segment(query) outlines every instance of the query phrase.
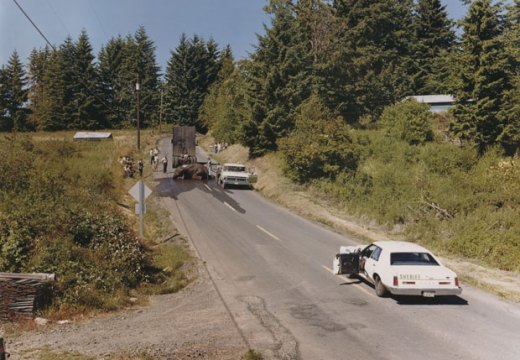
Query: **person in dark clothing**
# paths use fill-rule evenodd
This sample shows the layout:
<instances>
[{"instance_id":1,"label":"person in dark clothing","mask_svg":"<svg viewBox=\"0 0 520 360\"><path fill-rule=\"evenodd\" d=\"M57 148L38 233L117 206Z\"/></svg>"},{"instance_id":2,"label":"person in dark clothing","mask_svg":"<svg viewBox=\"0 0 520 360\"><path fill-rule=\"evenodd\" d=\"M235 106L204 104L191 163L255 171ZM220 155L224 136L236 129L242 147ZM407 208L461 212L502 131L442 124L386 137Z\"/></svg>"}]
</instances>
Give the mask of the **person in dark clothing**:
<instances>
[{"instance_id":1,"label":"person in dark clothing","mask_svg":"<svg viewBox=\"0 0 520 360\"><path fill-rule=\"evenodd\" d=\"M140 177L142 177L144 165L142 161L143 160L139 160L138 165L138 169Z\"/></svg>"},{"instance_id":2,"label":"person in dark clothing","mask_svg":"<svg viewBox=\"0 0 520 360\"><path fill-rule=\"evenodd\" d=\"M167 173L167 169L168 161L166 156L164 156L161 161L163 165L163 173Z\"/></svg>"}]
</instances>

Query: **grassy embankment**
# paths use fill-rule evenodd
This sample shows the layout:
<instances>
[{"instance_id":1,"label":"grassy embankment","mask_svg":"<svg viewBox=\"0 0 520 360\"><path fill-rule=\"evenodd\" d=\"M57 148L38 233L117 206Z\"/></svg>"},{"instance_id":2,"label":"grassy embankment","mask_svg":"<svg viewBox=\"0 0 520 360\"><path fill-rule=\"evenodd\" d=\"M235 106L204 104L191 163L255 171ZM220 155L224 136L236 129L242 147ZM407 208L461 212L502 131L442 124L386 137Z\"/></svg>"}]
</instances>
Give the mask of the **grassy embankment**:
<instances>
[{"instance_id":1,"label":"grassy embankment","mask_svg":"<svg viewBox=\"0 0 520 360\"><path fill-rule=\"evenodd\" d=\"M145 216L144 242L138 242L138 218L134 214L134 200L126 193L137 180L124 177L122 167L118 160L123 155L131 156L136 160L147 157L145 152L155 144L155 137L149 132L142 132L141 155L136 152L134 132L114 131L114 140L103 142L72 142L73 132L0 135L0 271L13 272L51 272L57 274L57 282L53 284L51 301L47 303L43 316L59 319L99 310L108 311L123 307L143 298L140 294L152 294L176 291L189 283L182 270L183 265L190 261L186 245L181 242L157 244L157 239L161 239L173 231L167 217L155 208L153 196L148 200L148 212ZM149 167L145 167L145 182L151 182Z\"/></svg>"}]
</instances>

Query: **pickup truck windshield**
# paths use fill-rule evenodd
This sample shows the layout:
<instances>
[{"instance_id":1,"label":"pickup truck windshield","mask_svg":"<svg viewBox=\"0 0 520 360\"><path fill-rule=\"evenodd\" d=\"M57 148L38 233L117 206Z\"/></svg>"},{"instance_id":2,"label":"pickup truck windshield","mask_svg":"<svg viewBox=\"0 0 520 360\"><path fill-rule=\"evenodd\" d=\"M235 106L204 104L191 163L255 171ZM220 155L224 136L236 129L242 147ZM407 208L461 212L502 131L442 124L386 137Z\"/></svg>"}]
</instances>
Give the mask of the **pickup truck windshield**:
<instances>
[{"instance_id":1,"label":"pickup truck windshield","mask_svg":"<svg viewBox=\"0 0 520 360\"><path fill-rule=\"evenodd\" d=\"M225 172L226 171L235 172L245 172L245 167L237 166L228 166L224 167Z\"/></svg>"},{"instance_id":2,"label":"pickup truck windshield","mask_svg":"<svg viewBox=\"0 0 520 360\"><path fill-rule=\"evenodd\" d=\"M396 253L390 253L390 261L391 265L439 265L437 261L429 253L419 252L400 252Z\"/></svg>"}]
</instances>

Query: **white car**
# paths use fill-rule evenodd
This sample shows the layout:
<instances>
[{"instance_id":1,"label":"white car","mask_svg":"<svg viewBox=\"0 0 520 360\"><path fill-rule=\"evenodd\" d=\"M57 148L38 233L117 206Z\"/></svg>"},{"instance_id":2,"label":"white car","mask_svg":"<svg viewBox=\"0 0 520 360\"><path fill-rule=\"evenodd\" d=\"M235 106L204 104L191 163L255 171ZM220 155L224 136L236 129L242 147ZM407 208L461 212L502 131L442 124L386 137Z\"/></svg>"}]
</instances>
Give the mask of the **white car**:
<instances>
[{"instance_id":1,"label":"white car","mask_svg":"<svg viewBox=\"0 0 520 360\"><path fill-rule=\"evenodd\" d=\"M225 163L222 167L217 173L217 179L219 184L225 188L230 185L235 186L242 186L252 188L252 183L256 182L256 175L252 172L248 172L245 165L234 163Z\"/></svg>"},{"instance_id":2,"label":"white car","mask_svg":"<svg viewBox=\"0 0 520 360\"><path fill-rule=\"evenodd\" d=\"M376 295L383 296L389 292L395 295L413 295L427 297L433 297L441 295L459 295L462 291L456 273L442 265L440 261L428 250L416 244L402 241L379 241L369 245L349 246L340 246L340 251L335 257L333 263L333 270L335 274L346 274L352 277L358 275L362 276L374 284Z\"/></svg>"}]
</instances>

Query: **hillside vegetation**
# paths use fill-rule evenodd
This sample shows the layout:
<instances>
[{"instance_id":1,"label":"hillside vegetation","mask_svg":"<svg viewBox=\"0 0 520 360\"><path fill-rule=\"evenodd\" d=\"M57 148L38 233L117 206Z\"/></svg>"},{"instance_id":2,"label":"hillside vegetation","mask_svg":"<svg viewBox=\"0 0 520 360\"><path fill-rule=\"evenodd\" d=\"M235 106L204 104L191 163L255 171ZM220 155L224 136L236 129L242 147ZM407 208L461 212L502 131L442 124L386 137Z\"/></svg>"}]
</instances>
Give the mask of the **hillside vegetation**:
<instances>
[{"instance_id":1,"label":"hillside vegetation","mask_svg":"<svg viewBox=\"0 0 520 360\"><path fill-rule=\"evenodd\" d=\"M124 179L121 165L117 160L120 155L132 155L131 147L124 141L94 142L72 142L70 134L38 134L33 137L12 134L0 136L0 224L0 272L37 272L56 273L57 280L52 289L50 308L75 311L100 308L110 310L126 304L130 290L146 284L145 291L149 293L177 291L186 281L178 271L187 258L186 252L182 247L169 245L153 252L138 241L133 226L134 218L129 218L122 210L121 204L123 195L135 180ZM169 273L162 273L162 268L168 268ZM154 244L152 238L147 240L147 244ZM154 283L163 283L162 288Z\"/></svg>"},{"instance_id":2,"label":"hillside vegetation","mask_svg":"<svg viewBox=\"0 0 520 360\"><path fill-rule=\"evenodd\" d=\"M447 135L445 131L446 115L433 115L426 106L411 102L396 105L384 112L384 116L397 117L391 122L403 124L401 132L395 127L367 130L350 130L350 141L327 151L327 144L333 141L335 136L323 134L327 129L318 130L308 126L307 131L296 133L287 140L292 146L283 145L282 150L251 161L260 172L259 187L269 197L285 192L307 193L310 197L326 203L364 222L375 222L398 238L420 243L440 253L479 261L493 268L520 272L520 222L520 161L518 157L504 157L500 149L492 149L480 156L475 148L446 141ZM345 146L352 149L333 158L350 154L355 160L352 169L338 169L316 154L331 154ZM226 159L245 161L242 152L233 146L222 155ZM300 170L304 165L308 174L329 174L314 178L303 178ZM288 203L297 209L303 205ZM299 209L308 216L314 216L303 209ZM288 179L279 179L280 173ZM418 120L421 125L413 125ZM415 116L408 116L411 111Z\"/></svg>"}]
</instances>

